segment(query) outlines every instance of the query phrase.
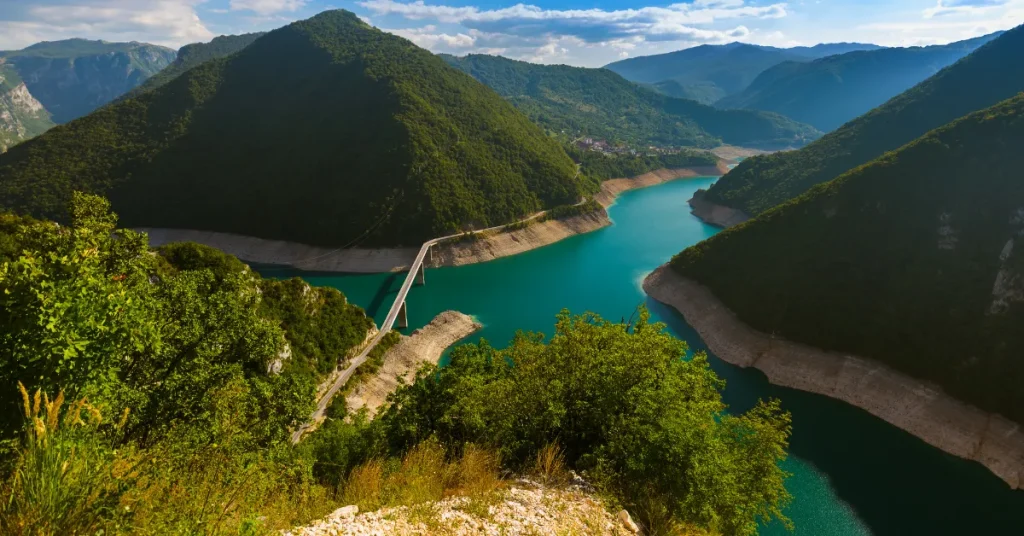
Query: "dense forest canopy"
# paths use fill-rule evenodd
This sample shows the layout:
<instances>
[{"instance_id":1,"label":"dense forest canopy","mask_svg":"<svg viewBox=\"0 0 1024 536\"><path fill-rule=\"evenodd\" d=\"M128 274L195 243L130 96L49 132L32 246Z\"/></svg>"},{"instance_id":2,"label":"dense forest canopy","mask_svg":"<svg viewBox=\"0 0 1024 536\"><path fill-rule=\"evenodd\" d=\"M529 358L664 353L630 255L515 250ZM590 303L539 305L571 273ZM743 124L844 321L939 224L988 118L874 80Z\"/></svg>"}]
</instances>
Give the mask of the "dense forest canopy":
<instances>
[{"instance_id":1,"label":"dense forest canopy","mask_svg":"<svg viewBox=\"0 0 1024 536\"><path fill-rule=\"evenodd\" d=\"M573 163L560 146L494 92L405 39L369 27L352 13L336 10L273 31L231 57L202 63L161 87L110 106L21 145L0 157L0 208L67 221L63 209L73 189L107 195L126 225L213 230L321 245L410 245L469 226L483 227L509 222L545 207L576 203L583 192Z\"/></svg>"},{"instance_id":2,"label":"dense forest canopy","mask_svg":"<svg viewBox=\"0 0 1024 536\"><path fill-rule=\"evenodd\" d=\"M707 286L744 321L762 331L823 348L875 358L911 375L938 382L950 395L1024 423L1024 329L1024 189L1021 172L1024 167L1024 95L972 114L851 171L747 222L686 250L672 260L674 270Z\"/></svg>"},{"instance_id":3,"label":"dense forest canopy","mask_svg":"<svg viewBox=\"0 0 1024 536\"><path fill-rule=\"evenodd\" d=\"M463 57L441 56L450 64L468 73L505 97L535 122L557 136L573 138L585 136L644 147L649 145L713 147L724 143L748 145L800 146L821 134L814 129L773 113L717 109L694 101L669 97L630 82L606 69L593 69L556 65L540 65L494 56L473 54Z\"/></svg>"},{"instance_id":4,"label":"dense forest canopy","mask_svg":"<svg viewBox=\"0 0 1024 536\"><path fill-rule=\"evenodd\" d=\"M743 91L720 100L714 104L722 108L739 108L772 111L811 125L824 132L828 132L882 104L965 56L1003 33L1002 32L948 44L923 47L889 48L867 51L859 51L826 57L809 62L788 61L774 66L763 72Z\"/></svg>"},{"instance_id":5,"label":"dense forest canopy","mask_svg":"<svg viewBox=\"0 0 1024 536\"><path fill-rule=\"evenodd\" d=\"M1018 27L1003 34L927 80L800 150L747 158L710 188L706 199L718 204L740 209L753 216L795 197L817 184L831 180L839 175L912 141L930 131L971 112L991 106L1024 90L1024 63L1017 61L1024 46L1024 27Z\"/></svg>"}]
</instances>

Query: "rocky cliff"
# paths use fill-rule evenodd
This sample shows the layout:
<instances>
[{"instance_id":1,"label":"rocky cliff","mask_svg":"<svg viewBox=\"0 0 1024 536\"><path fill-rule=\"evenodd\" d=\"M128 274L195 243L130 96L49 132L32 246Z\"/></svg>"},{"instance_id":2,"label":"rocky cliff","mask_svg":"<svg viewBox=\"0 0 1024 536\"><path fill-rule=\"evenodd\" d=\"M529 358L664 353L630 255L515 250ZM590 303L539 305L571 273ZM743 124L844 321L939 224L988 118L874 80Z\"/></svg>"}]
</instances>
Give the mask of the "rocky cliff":
<instances>
[{"instance_id":1,"label":"rocky cliff","mask_svg":"<svg viewBox=\"0 0 1024 536\"><path fill-rule=\"evenodd\" d=\"M24 140L39 134L53 126L50 115L39 101L35 99L26 86L11 66L5 64L4 60L0 57L0 153L4 152L10 147Z\"/></svg>"}]
</instances>

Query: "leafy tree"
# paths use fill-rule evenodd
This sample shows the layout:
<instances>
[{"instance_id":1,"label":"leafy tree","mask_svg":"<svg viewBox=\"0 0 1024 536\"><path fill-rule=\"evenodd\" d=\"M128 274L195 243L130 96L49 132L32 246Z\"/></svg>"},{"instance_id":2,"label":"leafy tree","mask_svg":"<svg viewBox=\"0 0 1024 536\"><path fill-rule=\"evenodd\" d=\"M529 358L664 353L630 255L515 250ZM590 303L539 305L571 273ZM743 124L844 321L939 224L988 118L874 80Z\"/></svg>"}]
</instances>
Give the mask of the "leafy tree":
<instances>
[{"instance_id":1,"label":"leafy tree","mask_svg":"<svg viewBox=\"0 0 1024 536\"><path fill-rule=\"evenodd\" d=\"M775 402L763 403L744 415L727 415L719 393L724 384L710 369L703 353L685 359L686 344L664 332L664 325L651 323L644 309L632 326L607 322L592 314L573 317L567 311L559 314L554 337L547 344L539 334L520 333L506 350L496 350L484 341L456 348L447 367L423 369L414 384L399 390L380 420L392 449L402 451L436 435L449 451L457 452L469 442L497 449L504 464L514 467L530 463L541 448L555 441L564 446L566 461L629 504L664 503L679 520L693 522L727 534L756 534L758 520L786 519L781 510L789 499L778 463L785 458L790 419Z\"/></svg>"}]
</instances>

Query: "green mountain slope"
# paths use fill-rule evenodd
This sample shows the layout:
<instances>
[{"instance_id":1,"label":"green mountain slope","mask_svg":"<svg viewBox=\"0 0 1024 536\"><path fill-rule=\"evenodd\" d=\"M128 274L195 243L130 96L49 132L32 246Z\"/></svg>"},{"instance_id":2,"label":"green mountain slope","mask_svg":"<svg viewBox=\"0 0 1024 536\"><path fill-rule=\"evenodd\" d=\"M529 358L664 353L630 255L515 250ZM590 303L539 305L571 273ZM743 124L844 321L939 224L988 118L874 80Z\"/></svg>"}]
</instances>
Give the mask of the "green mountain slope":
<instances>
[{"instance_id":1,"label":"green mountain slope","mask_svg":"<svg viewBox=\"0 0 1024 536\"><path fill-rule=\"evenodd\" d=\"M330 11L271 32L234 56L201 64L160 88L110 106L14 148L0 158L0 207L63 220L63 207L74 189L108 195L126 225L201 229L327 245L409 245L471 224L479 227L509 222L544 207L577 202L582 192L574 163L557 144L494 92L402 38L371 28L349 11Z\"/></svg>"},{"instance_id":2,"label":"green mountain slope","mask_svg":"<svg viewBox=\"0 0 1024 536\"><path fill-rule=\"evenodd\" d=\"M631 58L611 63L604 67L619 74L628 80L640 83L656 83L667 80L673 80L684 86L713 86L721 96L730 95L743 90L763 71L785 61L805 61L837 53L877 48L877 46L852 43L788 49L737 43L722 45L703 45L669 53Z\"/></svg>"},{"instance_id":3,"label":"green mountain slope","mask_svg":"<svg viewBox=\"0 0 1024 536\"><path fill-rule=\"evenodd\" d=\"M744 91L719 100L715 105L725 108L740 108L773 111L812 125L823 131L831 131L848 121L867 112L929 77L1000 35L1000 33L949 44L924 47L896 48L852 52L823 58L810 62L783 62L761 73Z\"/></svg>"},{"instance_id":4,"label":"green mountain slope","mask_svg":"<svg viewBox=\"0 0 1024 536\"><path fill-rule=\"evenodd\" d=\"M976 405L1024 422L1024 329L1024 210L1024 151L1024 99L1024 94L956 121L766 213L682 252L672 262L673 269L706 285L742 319L758 329L819 347L875 358L912 375L937 382L950 393Z\"/></svg>"},{"instance_id":5,"label":"green mountain slope","mask_svg":"<svg viewBox=\"0 0 1024 536\"><path fill-rule=\"evenodd\" d=\"M127 95L132 96L164 85L186 71L207 61L222 58L238 52L249 45L258 38L263 36L266 32L256 32L247 34L216 37L208 43L196 43L187 45L179 49L175 60L169 65L148 79L141 85Z\"/></svg>"},{"instance_id":6,"label":"green mountain slope","mask_svg":"<svg viewBox=\"0 0 1024 536\"><path fill-rule=\"evenodd\" d=\"M0 153L4 152L10 147L27 139L46 131L54 125L49 114L37 100L33 97L13 67L5 64L4 60L0 59Z\"/></svg>"},{"instance_id":7,"label":"green mountain slope","mask_svg":"<svg viewBox=\"0 0 1024 536\"><path fill-rule=\"evenodd\" d=\"M756 215L778 204L795 197L816 184L830 180L851 169L899 147L936 128L973 111L991 106L1024 90L1024 63L1019 61L1020 52L1024 49L1024 26L1009 31L915 87L800 150L747 159L711 187L705 198L714 203L740 209L751 215Z\"/></svg>"},{"instance_id":8,"label":"green mountain slope","mask_svg":"<svg viewBox=\"0 0 1024 536\"><path fill-rule=\"evenodd\" d=\"M583 135L638 144L715 147L722 141L735 145L754 144L801 145L819 134L814 129L776 114L746 111L724 111L692 101L670 98L629 82L611 71L555 65L538 65L489 55L444 56L445 61L473 76L505 97L534 121L552 132L572 136Z\"/></svg>"},{"instance_id":9,"label":"green mountain slope","mask_svg":"<svg viewBox=\"0 0 1024 536\"><path fill-rule=\"evenodd\" d=\"M175 60L175 52L168 48L136 42L124 43L71 39L63 41L40 43L19 51L0 52L0 57L15 68L33 96L41 102L57 123L64 123L85 115L131 90Z\"/></svg>"}]
</instances>

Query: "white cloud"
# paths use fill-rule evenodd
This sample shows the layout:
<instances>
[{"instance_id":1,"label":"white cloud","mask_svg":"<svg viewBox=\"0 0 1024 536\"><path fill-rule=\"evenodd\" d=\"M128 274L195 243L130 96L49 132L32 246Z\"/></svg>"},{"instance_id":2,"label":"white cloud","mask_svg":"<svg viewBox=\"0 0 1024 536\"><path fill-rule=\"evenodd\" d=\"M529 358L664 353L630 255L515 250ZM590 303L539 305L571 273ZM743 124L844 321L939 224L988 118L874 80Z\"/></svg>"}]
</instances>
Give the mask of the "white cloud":
<instances>
[{"instance_id":1,"label":"white cloud","mask_svg":"<svg viewBox=\"0 0 1024 536\"><path fill-rule=\"evenodd\" d=\"M419 28L403 29L391 29L386 31L408 39L420 47L427 48L438 52L469 48L474 46L476 42L476 37L462 33L458 33L454 35L437 32L436 26L431 25Z\"/></svg>"},{"instance_id":2,"label":"white cloud","mask_svg":"<svg viewBox=\"0 0 1024 536\"><path fill-rule=\"evenodd\" d=\"M172 47L212 39L213 33L202 23L194 8L204 0L37 0L31 7L17 0L0 0L0 49L18 49L40 41L65 39L75 37L116 41L143 41Z\"/></svg>"},{"instance_id":3,"label":"white cloud","mask_svg":"<svg viewBox=\"0 0 1024 536\"><path fill-rule=\"evenodd\" d=\"M611 39L642 35L651 41L674 41L725 42L749 35L749 30L743 26L727 29L703 29L694 26L710 24L720 20L743 18L780 18L786 16L786 3L779 3L762 6L748 6L738 0L699 0L694 3L678 3L663 7L649 7L611 11L599 9L571 10L552 10L530 5L520 4L505 8L485 10L472 6L452 6L437 4L427 4L421 0L402 2L394 0L363 0L357 3L377 15L398 15L411 20L435 20L442 23L459 24L465 27L482 31L514 34L522 37L537 36L555 37L572 36L588 42L601 42Z\"/></svg>"},{"instance_id":4,"label":"white cloud","mask_svg":"<svg viewBox=\"0 0 1024 536\"><path fill-rule=\"evenodd\" d=\"M234 11L239 11L243 10L252 11L260 15L267 15L282 12L293 12L303 7L307 2L307 0L230 0L230 9Z\"/></svg>"}]
</instances>

